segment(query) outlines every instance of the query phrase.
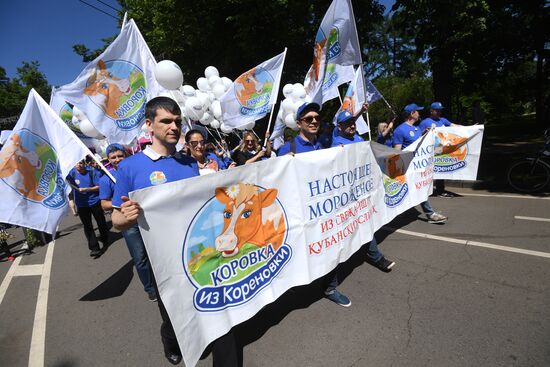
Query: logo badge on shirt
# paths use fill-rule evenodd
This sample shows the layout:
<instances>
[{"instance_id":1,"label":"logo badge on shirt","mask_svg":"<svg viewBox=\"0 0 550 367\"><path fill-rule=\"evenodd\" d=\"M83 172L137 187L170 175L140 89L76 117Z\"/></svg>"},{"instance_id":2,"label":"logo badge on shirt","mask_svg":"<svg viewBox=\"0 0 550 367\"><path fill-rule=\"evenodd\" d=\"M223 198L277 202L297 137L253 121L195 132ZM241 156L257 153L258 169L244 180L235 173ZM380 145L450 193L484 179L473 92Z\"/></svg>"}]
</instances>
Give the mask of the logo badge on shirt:
<instances>
[{"instance_id":1,"label":"logo badge on shirt","mask_svg":"<svg viewBox=\"0 0 550 367\"><path fill-rule=\"evenodd\" d=\"M78 186L80 184L80 180L76 179L75 178L75 182Z\"/></svg>"},{"instance_id":2,"label":"logo badge on shirt","mask_svg":"<svg viewBox=\"0 0 550 367\"><path fill-rule=\"evenodd\" d=\"M415 135L413 131L410 131L409 134L411 137L414 137Z\"/></svg>"},{"instance_id":3,"label":"logo badge on shirt","mask_svg":"<svg viewBox=\"0 0 550 367\"><path fill-rule=\"evenodd\" d=\"M152 185L157 185L165 183L167 180L165 174L161 171L155 171L151 173L149 178Z\"/></svg>"}]
</instances>

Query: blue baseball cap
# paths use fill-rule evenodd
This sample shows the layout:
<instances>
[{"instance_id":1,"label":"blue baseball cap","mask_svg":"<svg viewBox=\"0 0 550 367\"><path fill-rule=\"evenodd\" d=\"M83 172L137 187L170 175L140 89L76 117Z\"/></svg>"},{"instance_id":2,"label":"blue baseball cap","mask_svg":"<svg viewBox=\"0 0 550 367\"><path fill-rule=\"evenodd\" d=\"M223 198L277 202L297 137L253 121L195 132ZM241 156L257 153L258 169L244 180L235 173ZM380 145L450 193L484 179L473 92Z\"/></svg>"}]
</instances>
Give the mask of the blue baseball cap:
<instances>
[{"instance_id":1,"label":"blue baseball cap","mask_svg":"<svg viewBox=\"0 0 550 367\"><path fill-rule=\"evenodd\" d=\"M436 110L440 110L445 108L442 104L441 102L433 102L430 107L431 109Z\"/></svg>"},{"instance_id":2,"label":"blue baseball cap","mask_svg":"<svg viewBox=\"0 0 550 367\"><path fill-rule=\"evenodd\" d=\"M412 103L405 106L404 111L404 112L408 113L412 113L413 111L417 111L425 109L424 108L419 106L414 103Z\"/></svg>"},{"instance_id":3,"label":"blue baseball cap","mask_svg":"<svg viewBox=\"0 0 550 367\"><path fill-rule=\"evenodd\" d=\"M310 111L313 111L318 112L321 110L321 106L317 103L313 102L305 102L297 109L295 117L296 121L297 121L306 113Z\"/></svg>"},{"instance_id":4,"label":"blue baseball cap","mask_svg":"<svg viewBox=\"0 0 550 367\"><path fill-rule=\"evenodd\" d=\"M345 111L341 111L337 116L337 124L341 124L343 123L350 122L355 119L354 118L353 114L347 110L343 110Z\"/></svg>"}]
</instances>

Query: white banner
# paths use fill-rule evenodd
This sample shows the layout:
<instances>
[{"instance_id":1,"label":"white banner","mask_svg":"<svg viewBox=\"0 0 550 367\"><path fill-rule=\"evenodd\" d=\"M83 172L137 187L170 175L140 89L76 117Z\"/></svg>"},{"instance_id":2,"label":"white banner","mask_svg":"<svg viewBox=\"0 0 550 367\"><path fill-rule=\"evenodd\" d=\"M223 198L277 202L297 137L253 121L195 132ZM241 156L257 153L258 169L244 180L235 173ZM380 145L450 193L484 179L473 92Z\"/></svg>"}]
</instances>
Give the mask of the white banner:
<instances>
[{"instance_id":1,"label":"white banner","mask_svg":"<svg viewBox=\"0 0 550 367\"><path fill-rule=\"evenodd\" d=\"M30 93L23 111L9 139L0 152L0 188L2 196L0 203L0 222L9 223L36 229L53 234L67 207L67 195L70 188L66 185L65 178L78 161L84 158L88 152L86 148L33 88Z\"/></svg>"},{"instance_id":2,"label":"white banner","mask_svg":"<svg viewBox=\"0 0 550 367\"><path fill-rule=\"evenodd\" d=\"M286 48L284 52L264 62L241 75L235 80L224 95L220 98L220 102L223 114L223 121L226 127L236 128L266 116L276 102L286 53Z\"/></svg>"},{"instance_id":3,"label":"white banner","mask_svg":"<svg viewBox=\"0 0 550 367\"><path fill-rule=\"evenodd\" d=\"M476 180L481 150L484 129L484 125L475 125L473 126L461 126L441 127L435 128L434 179L458 180L471 181Z\"/></svg>"},{"instance_id":4,"label":"white banner","mask_svg":"<svg viewBox=\"0 0 550 367\"><path fill-rule=\"evenodd\" d=\"M377 145L375 157L369 141L313 152L275 158L206 176L193 178L136 191L129 195L144 208L139 223L162 299L174 327L186 366L194 366L207 345L230 330L234 326L250 318L266 305L274 301L291 287L307 284L324 275L346 260L373 237L375 231L409 208L426 200L431 191L433 168L433 132L429 132L415 151L403 152Z\"/></svg>"},{"instance_id":5,"label":"white banner","mask_svg":"<svg viewBox=\"0 0 550 367\"><path fill-rule=\"evenodd\" d=\"M129 145L138 134L141 126L145 120L145 104L148 100L161 94L164 90L157 82L154 75L154 70L156 62L133 20L129 20L124 26L119 35L102 54L89 64L72 83L55 89L55 94L66 101L82 110L97 130L111 141Z\"/></svg>"}]
</instances>

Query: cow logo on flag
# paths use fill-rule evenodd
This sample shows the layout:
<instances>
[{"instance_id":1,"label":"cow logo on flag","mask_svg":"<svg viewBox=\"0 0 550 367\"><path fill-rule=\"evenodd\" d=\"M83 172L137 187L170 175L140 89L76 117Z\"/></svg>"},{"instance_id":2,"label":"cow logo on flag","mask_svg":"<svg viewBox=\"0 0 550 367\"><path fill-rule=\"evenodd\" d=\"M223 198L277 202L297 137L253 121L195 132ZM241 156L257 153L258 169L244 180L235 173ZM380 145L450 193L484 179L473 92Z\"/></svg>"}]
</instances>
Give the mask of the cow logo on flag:
<instances>
[{"instance_id":1,"label":"cow logo on flag","mask_svg":"<svg viewBox=\"0 0 550 367\"><path fill-rule=\"evenodd\" d=\"M145 106L147 95L145 78L142 70L132 63L122 60L113 60L109 61L99 60L93 69L91 74L88 79L83 92L87 95L94 104L102 110L107 117L114 121L117 127L123 130L131 130L139 126L145 115Z\"/></svg>"},{"instance_id":2,"label":"cow logo on flag","mask_svg":"<svg viewBox=\"0 0 550 367\"><path fill-rule=\"evenodd\" d=\"M434 154L434 172L451 172L459 170L467 166L465 159L468 152L467 144L468 138L464 137L448 132L438 131L435 137Z\"/></svg>"},{"instance_id":3,"label":"cow logo on flag","mask_svg":"<svg viewBox=\"0 0 550 367\"><path fill-rule=\"evenodd\" d=\"M405 175L406 171L405 163L400 154L397 154L386 157L384 163L381 167L383 175L383 181L385 193L384 197L384 201L387 206L391 208L399 205L403 201L409 190Z\"/></svg>"},{"instance_id":4,"label":"cow logo on flag","mask_svg":"<svg viewBox=\"0 0 550 367\"><path fill-rule=\"evenodd\" d=\"M277 197L278 189L266 189L247 183L241 183L226 187L217 187L215 194L194 217L185 237L182 258L184 268L189 279L196 289L194 296L194 307L200 311L216 311L248 302L273 280L290 260L292 256L292 248L285 243L287 235L287 222L284 209Z\"/></svg>"},{"instance_id":5,"label":"cow logo on flag","mask_svg":"<svg viewBox=\"0 0 550 367\"><path fill-rule=\"evenodd\" d=\"M60 117L65 123L75 134L78 138L83 139L89 139L89 137L84 134L83 134L78 125L74 124L73 119L73 110L71 106L67 103L65 103L59 112Z\"/></svg>"},{"instance_id":6,"label":"cow logo on flag","mask_svg":"<svg viewBox=\"0 0 550 367\"><path fill-rule=\"evenodd\" d=\"M57 209L65 206L66 202L65 193L65 182L62 176L56 152L46 140L26 129L22 129L13 133L0 155L0 179L20 195L30 201L39 203L50 209Z\"/></svg>"},{"instance_id":7,"label":"cow logo on flag","mask_svg":"<svg viewBox=\"0 0 550 367\"><path fill-rule=\"evenodd\" d=\"M336 64L329 63L330 60L339 56L341 52L341 47L339 41L339 29L335 26L331 28L328 39L323 31L320 27L317 33L314 48L314 55L313 66L310 72L311 74L310 79L317 81L319 80L320 69L324 63L322 61L325 56L327 52L326 59L327 63L325 69L325 74L322 87L325 91L331 88L338 79L338 75L336 71Z\"/></svg>"},{"instance_id":8,"label":"cow logo on flag","mask_svg":"<svg viewBox=\"0 0 550 367\"><path fill-rule=\"evenodd\" d=\"M241 114L246 115L254 115L267 113L274 83L274 79L268 71L260 67L255 67L237 78L234 83L234 89L237 99L242 106L240 110Z\"/></svg>"}]
</instances>

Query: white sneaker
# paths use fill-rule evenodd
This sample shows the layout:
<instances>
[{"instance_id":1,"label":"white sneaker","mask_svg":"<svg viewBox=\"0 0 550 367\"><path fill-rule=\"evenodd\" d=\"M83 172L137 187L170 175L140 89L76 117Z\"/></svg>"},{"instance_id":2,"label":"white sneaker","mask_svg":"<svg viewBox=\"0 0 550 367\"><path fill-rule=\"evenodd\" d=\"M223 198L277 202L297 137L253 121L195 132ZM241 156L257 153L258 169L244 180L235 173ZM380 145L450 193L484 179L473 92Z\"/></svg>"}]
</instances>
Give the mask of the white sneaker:
<instances>
[{"instance_id":1,"label":"white sneaker","mask_svg":"<svg viewBox=\"0 0 550 367\"><path fill-rule=\"evenodd\" d=\"M434 224L446 222L448 218L445 216L441 214L435 212L428 216L428 223Z\"/></svg>"}]
</instances>

